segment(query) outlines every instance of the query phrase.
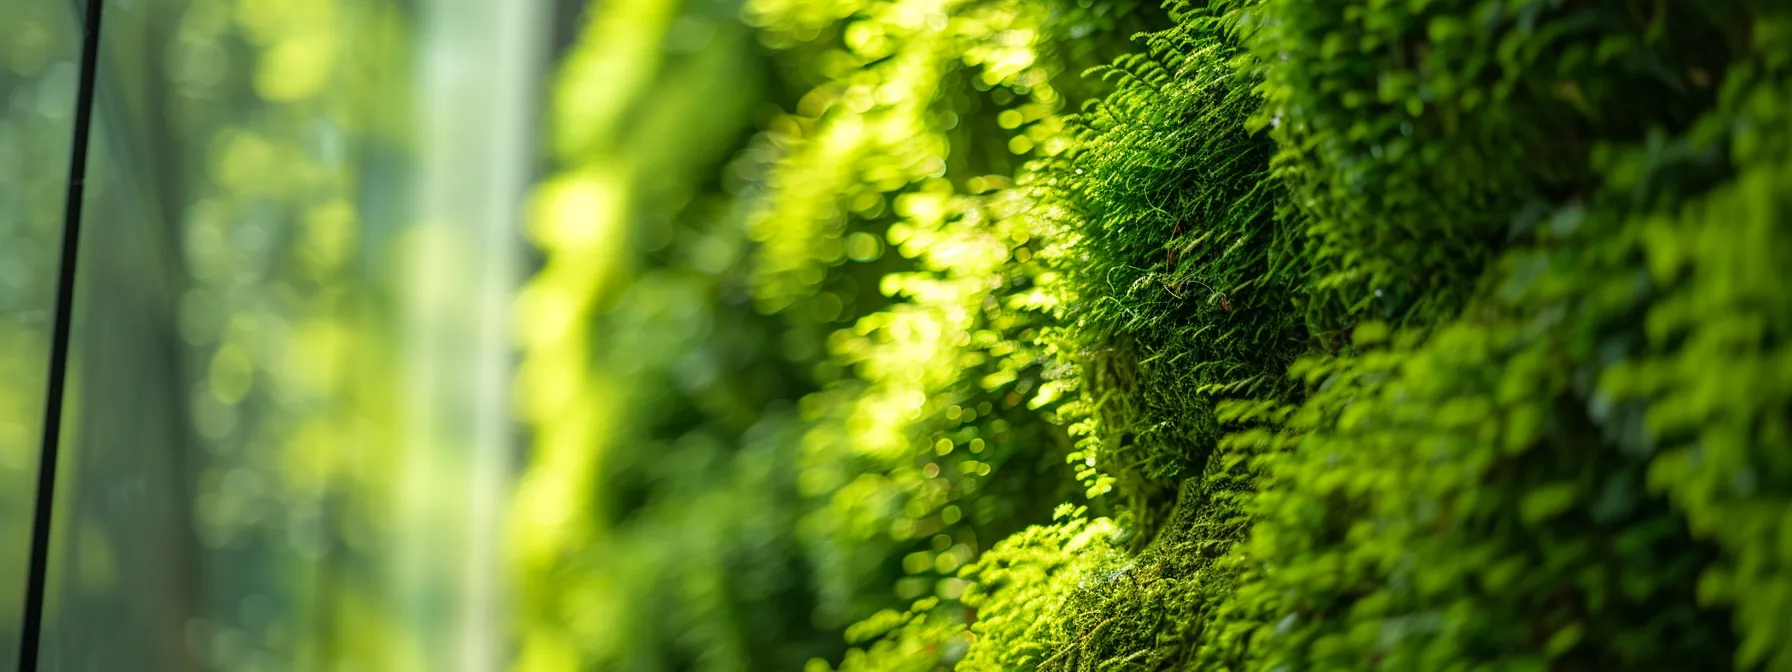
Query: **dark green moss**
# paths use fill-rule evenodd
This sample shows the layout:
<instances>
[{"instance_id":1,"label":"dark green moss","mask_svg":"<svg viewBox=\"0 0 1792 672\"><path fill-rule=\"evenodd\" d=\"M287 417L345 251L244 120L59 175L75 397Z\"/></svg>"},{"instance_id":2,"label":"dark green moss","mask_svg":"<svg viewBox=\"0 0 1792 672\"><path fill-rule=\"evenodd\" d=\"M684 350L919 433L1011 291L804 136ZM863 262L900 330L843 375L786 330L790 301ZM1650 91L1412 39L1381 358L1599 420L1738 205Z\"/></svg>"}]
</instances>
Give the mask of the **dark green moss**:
<instances>
[{"instance_id":1,"label":"dark green moss","mask_svg":"<svg viewBox=\"0 0 1792 672\"><path fill-rule=\"evenodd\" d=\"M1091 73L1115 82L1116 90L1075 119L1079 150L1042 169L1048 200L1064 204L1059 255L1052 260L1072 294L1061 347L1081 368L1084 398L1100 442L1081 456L1115 479L1144 541L1183 479L1200 475L1221 433L1211 408L1218 399L1284 395L1291 389L1280 372L1305 346L1296 301L1303 266L1297 230L1275 218L1284 191L1268 179L1272 144L1267 137L1247 131L1245 121L1260 107L1254 71L1239 64L1250 59L1231 29L1233 18L1216 7L1174 6L1175 28L1142 36L1144 50Z\"/></svg>"},{"instance_id":2,"label":"dark green moss","mask_svg":"<svg viewBox=\"0 0 1792 672\"><path fill-rule=\"evenodd\" d=\"M1352 0L1267 0L1243 18L1264 75L1267 104L1254 121L1277 138L1276 174L1289 187L1313 248L1309 320L1316 335L1332 346L1361 318L1434 324L1461 305L1492 257L1557 204L1586 197L1598 181L1589 156L1600 143L1637 141L1654 128L1682 128L1711 103L1726 63L1746 46L1747 27L1724 3L1528 0L1507 0L1364 3Z\"/></svg>"}]
</instances>

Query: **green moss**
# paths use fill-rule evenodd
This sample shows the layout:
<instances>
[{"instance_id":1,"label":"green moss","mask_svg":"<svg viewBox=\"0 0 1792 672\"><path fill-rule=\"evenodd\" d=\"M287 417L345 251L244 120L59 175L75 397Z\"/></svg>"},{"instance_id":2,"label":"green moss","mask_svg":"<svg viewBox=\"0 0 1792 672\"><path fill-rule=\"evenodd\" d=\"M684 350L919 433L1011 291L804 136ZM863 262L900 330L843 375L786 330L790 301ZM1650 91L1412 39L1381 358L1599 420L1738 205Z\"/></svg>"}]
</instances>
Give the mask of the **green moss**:
<instances>
[{"instance_id":1,"label":"green moss","mask_svg":"<svg viewBox=\"0 0 1792 672\"><path fill-rule=\"evenodd\" d=\"M1171 6L1176 27L1142 36L1143 50L1090 73L1116 82L1115 91L1077 116L1075 150L1038 168L1045 201L1057 204L1048 264L1062 276L1066 310L1052 343L1079 375L1081 398L1066 413L1087 418L1079 450L1070 457L1118 483L1139 541L1147 540L1181 479L1199 475L1222 432L1211 410L1216 400L1288 393L1281 370L1305 345L1296 302L1302 266L1298 231L1274 218L1283 191L1268 179L1271 142L1244 127L1260 103L1253 90L1259 84L1231 27L1236 16L1214 7Z\"/></svg>"},{"instance_id":2,"label":"green moss","mask_svg":"<svg viewBox=\"0 0 1792 672\"><path fill-rule=\"evenodd\" d=\"M1081 634L1073 628L1085 607L1083 596L1115 583L1123 573L1109 567L1121 560L1111 541L1117 531L1107 519L1086 520L1082 512L1066 509L1060 510L1060 523L1032 527L1001 542L962 574L976 586L965 596L965 604L977 612L970 630L976 637L958 670L996 672L1019 669L1050 669L1075 653Z\"/></svg>"},{"instance_id":3,"label":"green moss","mask_svg":"<svg viewBox=\"0 0 1792 672\"><path fill-rule=\"evenodd\" d=\"M1076 588L1045 578L1005 589L1034 621L1025 633L976 641L971 656L1046 669L1792 669L1786 521L1792 498L1786 417L1792 405L1787 306L1789 145L1784 12L1756 4L1634 7L1623 3L1298 3L1269 0L1229 16L1248 32L1258 60L1215 54L1228 36L1196 11L1116 68L1119 92L1085 115L1084 150L1043 172L1071 205L1052 258L1077 298L1052 344L1078 366L1085 414L1079 454L1118 479L1130 533L1155 532L1141 551L1080 572ZM1274 377L1304 336L1269 312L1270 339L1213 328L1230 313L1162 291L1179 280L1231 275L1304 305L1314 349L1287 371L1297 386L1262 384L1214 394L1211 362L1254 362L1254 374ZM1249 159L1253 140L1220 120L1252 114L1249 92L1201 96L1202 84L1259 77L1269 105L1257 116L1279 147L1273 173L1213 171L1215 155ZM1187 231L1254 234L1243 255L1173 260L1174 238ZM1284 185L1294 196L1278 219L1254 215Z\"/></svg>"},{"instance_id":4,"label":"green moss","mask_svg":"<svg viewBox=\"0 0 1792 672\"><path fill-rule=\"evenodd\" d=\"M1022 612L1045 617L1031 620L1030 631L1051 634L1043 639L1050 656L1011 661L1011 666L986 669L1093 670L1216 669L1238 659L1236 620L1224 612L1231 607L1226 600L1241 568L1227 555L1234 539L1249 525L1242 506L1250 496L1249 479L1216 461L1206 477L1187 480L1163 533L1144 551L1130 558L1107 550L1087 551L1057 564L1077 567L1075 587L1048 590L1066 583L1061 574L1019 587L998 587L997 594L1027 595L1033 603L1049 603L1057 608ZM970 655L998 658L1005 652L1018 650L1013 638L992 637L976 640ZM1101 563L1088 566L1091 557Z\"/></svg>"},{"instance_id":5,"label":"green moss","mask_svg":"<svg viewBox=\"0 0 1792 672\"><path fill-rule=\"evenodd\" d=\"M1350 360L1311 363L1322 387L1289 421L1300 434L1291 451L1264 451L1265 487L1253 506L1259 519L1240 555L1267 566L1254 585L1236 595L1258 619L1250 660L1252 668L1345 669L1373 660L1394 669L1443 669L1456 664L1518 669L1720 669L1728 666L1733 643L1722 611L1703 608L1694 598L1697 572L1715 556L1712 548L1694 542L1681 518L1644 487L1644 462L1608 440L1589 412L1585 357L1593 337L1611 326L1603 320L1620 317L1638 288L1620 277L1593 291L1527 295L1525 305L1559 317L1543 329L1532 315L1491 308L1430 334L1422 344L1370 350ZM1580 273L1580 267L1555 265L1550 271Z\"/></svg>"},{"instance_id":6,"label":"green moss","mask_svg":"<svg viewBox=\"0 0 1792 672\"><path fill-rule=\"evenodd\" d=\"M1316 335L1329 345L1342 343L1349 326L1361 318L1434 323L1459 307L1494 254L1556 204L1585 196L1595 181L1589 152L1602 142L1639 140L1650 129L1682 127L1713 100L1713 83L1748 34L1726 3L1651 3L1626 1L1479 0L1362 3L1351 0L1267 0L1242 22L1254 30L1251 43L1263 66L1266 106L1253 122L1277 138L1276 174L1289 186L1313 247L1309 321Z\"/></svg>"}]
</instances>

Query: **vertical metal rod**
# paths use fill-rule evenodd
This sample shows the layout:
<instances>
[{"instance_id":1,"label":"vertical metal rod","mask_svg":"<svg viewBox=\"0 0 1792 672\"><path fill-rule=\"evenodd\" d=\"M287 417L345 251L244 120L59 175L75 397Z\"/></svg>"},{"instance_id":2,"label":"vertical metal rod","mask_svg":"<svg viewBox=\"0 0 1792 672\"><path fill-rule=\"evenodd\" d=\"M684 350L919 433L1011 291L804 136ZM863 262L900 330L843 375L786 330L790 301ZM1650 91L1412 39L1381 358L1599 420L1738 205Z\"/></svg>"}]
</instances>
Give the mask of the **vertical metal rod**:
<instances>
[{"instance_id":1,"label":"vertical metal rod","mask_svg":"<svg viewBox=\"0 0 1792 672\"><path fill-rule=\"evenodd\" d=\"M59 449L80 236L85 176L94 99L103 0L86 1L79 85L68 176L51 351L32 525L31 549L18 670L22 672L36 672L38 665L53 517L54 490Z\"/></svg>"}]
</instances>

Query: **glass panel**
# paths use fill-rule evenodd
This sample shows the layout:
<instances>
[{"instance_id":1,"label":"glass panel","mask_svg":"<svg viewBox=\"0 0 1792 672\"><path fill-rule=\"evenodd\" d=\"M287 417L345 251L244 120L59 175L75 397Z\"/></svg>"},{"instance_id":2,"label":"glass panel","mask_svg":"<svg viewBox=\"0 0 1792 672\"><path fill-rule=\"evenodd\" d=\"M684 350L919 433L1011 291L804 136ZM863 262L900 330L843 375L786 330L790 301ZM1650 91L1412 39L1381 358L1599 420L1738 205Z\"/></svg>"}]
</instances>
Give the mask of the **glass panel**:
<instances>
[{"instance_id":1,"label":"glass panel","mask_svg":"<svg viewBox=\"0 0 1792 672\"><path fill-rule=\"evenodd\" d=\"M0 477L0 666L11 666L17 658L26 579L47 358L68 161L74 116L80 46L79 23L69 0L0 0L0 97L0 382Z\"/></svg>"},{"instance_id":2,"label":"glass panel","mask_svg":"<svg viewBox=\"0 0 1792 672\"><path fill-rule=\"evenodd\" d=\"M537 4L441 0L110 0L106 17L65 447L45 667L74 670L492 670L503 662L497 523L511 469L505 308L513 290L519 201L531 174Z\"/></svg>"}]
</instances>

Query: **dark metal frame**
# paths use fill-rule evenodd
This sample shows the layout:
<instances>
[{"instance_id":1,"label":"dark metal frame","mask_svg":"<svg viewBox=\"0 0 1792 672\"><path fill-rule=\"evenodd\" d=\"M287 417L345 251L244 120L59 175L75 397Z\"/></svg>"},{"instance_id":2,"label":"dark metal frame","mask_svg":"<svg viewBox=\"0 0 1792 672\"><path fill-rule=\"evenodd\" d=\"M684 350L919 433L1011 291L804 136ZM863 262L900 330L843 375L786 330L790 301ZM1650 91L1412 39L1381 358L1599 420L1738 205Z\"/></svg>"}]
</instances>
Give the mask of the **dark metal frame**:
<instances>
[{"instance_id":1,"label":"dark metal frame","mask_svg":"<svg viewBox=\"0 0 1792 672\"><path fill-rule=\"evenodd\" d=\"M54 490L60 446L62 418L84 194L86 168L94 100L103 0L88 0L83 9L83 39L75 119L68 176L49 369L33 516L27 592L24 608L18 669L22 672L33 672L37 669L42 628L49 549L52 533Z\"/></svg>"}]
</instances>

